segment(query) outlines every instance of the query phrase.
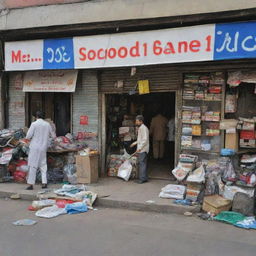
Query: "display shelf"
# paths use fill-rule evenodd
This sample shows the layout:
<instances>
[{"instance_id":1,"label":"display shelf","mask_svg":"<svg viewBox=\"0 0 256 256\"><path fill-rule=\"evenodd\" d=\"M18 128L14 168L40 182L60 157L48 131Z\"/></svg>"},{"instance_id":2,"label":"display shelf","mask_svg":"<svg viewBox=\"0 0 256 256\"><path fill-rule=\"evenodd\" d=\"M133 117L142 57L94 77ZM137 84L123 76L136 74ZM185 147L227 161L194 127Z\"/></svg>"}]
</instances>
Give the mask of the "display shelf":
<instances>
[{"instance_id":1,"label":"display shelf","mask_svg":"<svg viewBox=\"0 0 256 256\"><path fill-rule=\"evenodd\" d=\"M221 135L203 135L205 134L201 135L194 135L190 134L192 135L182 134L182 136L187 136L200 137L211 137L209 138L219 136Z\"/></svg>"},{"instance_id":2,"label":"display shelf","mask_svg":"<svg viewBox=\"0 0 256 256\"><path fill-rule=\"evenodd\" d=\"M186 151L192 151L196 153L200 153L211 154L220 154L220 152L219 151L215 151L211 150L209 151L199 150L201 149L187 148L181 147L181 150Z\"/></svg>"},{"instance_id":3,"label":"display shelf","mask_svg":"<svg viewBox=\"0 0 256 256\"><path fill-rule=\"evenodd\" d=\"M183 101L193 101L206 102L221 102L222 100L221 99L217 100L208 100L202 99L204 100L196 99L184 99L183 97Z\"/></svg>"},{"instance_id":4,"label":"display shelf","mask_svg":"<svg viewBox=\"0 0 256 256\"><path fill-rule=\"evenodd\" d=\"M224 96L226 81L224 72L203 72L193 73L194 72L184 74L184 84L182 98L181 136L189 136L192 138L187 139L189 143L191 139L198 141L196 145L200 145L199 141L202 145L203 140L207 140L211 145L212 150L206 151L199 148L201 147L196 148L192 147L184 147L185 141L182 144L182 137L180 148L184 152L195 154L213 155L218 156L222 147L223 147L224 141L223 132L219 130L219 124L224 115ZM197 125L201 125L201 135L183 134L183 129L186 131L191 132L192 127ZM218 84L219 93L211 93L212 91ZM214 135L208 132L218 130L219 134ZM191 84L187 82L191 79L199 82ZM194 117L194 119L189 119L190 115ZM216 119L214 120L208 120L210 119ZM191 143L187 144L191 146Z\"/></svg>"}]
</instances>

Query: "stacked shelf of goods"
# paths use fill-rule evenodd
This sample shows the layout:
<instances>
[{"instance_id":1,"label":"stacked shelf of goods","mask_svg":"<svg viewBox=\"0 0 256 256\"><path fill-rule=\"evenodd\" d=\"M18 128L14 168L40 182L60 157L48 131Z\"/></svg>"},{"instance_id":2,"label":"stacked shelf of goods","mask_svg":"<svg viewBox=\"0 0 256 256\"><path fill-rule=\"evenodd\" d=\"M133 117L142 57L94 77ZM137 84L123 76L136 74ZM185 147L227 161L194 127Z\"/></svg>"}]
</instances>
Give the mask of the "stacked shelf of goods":
<instances>
[{"instance_id":1,"label":"stacked shelf of goods","mask_svg":"<svg viewBox=\"0 0 256 256\"><path fill-rule=\"evenodd\" d=\"M222 93L224 89L225 81L224 74L221 72L213 72L215 73L197 74L185 74L184 79L183 95L182 96L183 100L182 113L182 124L181 147L182 151L191 151L198 153L218 154L220 152L221 144L221 139L220 124L222 104Z\"/></svg>"}]
</instances>

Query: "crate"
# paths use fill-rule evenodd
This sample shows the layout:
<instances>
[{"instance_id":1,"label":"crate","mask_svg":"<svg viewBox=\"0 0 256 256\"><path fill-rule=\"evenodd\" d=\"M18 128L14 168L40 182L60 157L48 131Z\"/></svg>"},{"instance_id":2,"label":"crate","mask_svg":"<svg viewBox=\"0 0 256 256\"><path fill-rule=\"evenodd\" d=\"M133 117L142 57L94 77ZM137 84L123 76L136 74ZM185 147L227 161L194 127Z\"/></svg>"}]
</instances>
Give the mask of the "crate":
<instances>
[{"instance_id":1,"label":"crate","mask_svg":"<svg viewBox=\"0 0 256 256\"><path fill-rule=\"evenodd\" d=\"M229 211L232 205L232 201L224 198L218 195L210 195L212 196L208 196L204 197L203 205L202 210L206 212L209 212L216 215L223 211Z\"/></svg>"}]
</instances>

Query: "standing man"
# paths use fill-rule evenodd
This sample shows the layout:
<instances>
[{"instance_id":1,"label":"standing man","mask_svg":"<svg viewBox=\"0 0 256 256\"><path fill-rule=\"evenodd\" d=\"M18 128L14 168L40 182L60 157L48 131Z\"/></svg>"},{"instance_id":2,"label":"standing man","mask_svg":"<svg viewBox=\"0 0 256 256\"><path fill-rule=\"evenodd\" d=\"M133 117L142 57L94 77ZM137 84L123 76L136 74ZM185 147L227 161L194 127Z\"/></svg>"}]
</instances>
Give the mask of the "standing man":
<instances>
[{"instance_id":1,"label":"standing man","mask_svg":"<svg viewBox=\"0 0 256 256\"><path fill-rule=\"evenodd\" d=\"M31 142L29 148L30 149L28 159L29 172L27 181L28 185L27 190L33 190L33 186L36 180L36 175L38 168L41 172L42 180L42 187L43 189L47 188L47 160L46 160L48 145L48 141L50 137L55 138L56 136L49 123L44 120L44 114L40 111L36 111L36 121L32 123L30 128L28 131L26 138L32 141Z\"/></svg>"},{"instance_id":2,"label":"standing man","mask_svg":"<svg viewBox=\"0 0 256 256\"><path fill-rule=\"evenodd\" d=\"M139 179L138 183L140 184L144 183L148 181L147 168L147 159L149 151L149 132L148 128L144 125L144 118L142 115L138 115L136 118L136 125L138 128L138 132L137 141L132 144L131 147L133 147L137 144L137 148L136 153L138 154L139 164Z\"/></svg>"},{"instance_id":3,"label":"standing man","mask_svg":"<svg viewBox=\"0 0 256 256\"><path fill-rule=\"evenodd\" d=\"M153 117L152 119L150 127L150 134L153 138L153 153L154 159L158 160L159 159L163 159L164 155L165 147L165 142L167 133L167 129L168 119L165 117L160 113Z\"/></svg>"}]
</instances>

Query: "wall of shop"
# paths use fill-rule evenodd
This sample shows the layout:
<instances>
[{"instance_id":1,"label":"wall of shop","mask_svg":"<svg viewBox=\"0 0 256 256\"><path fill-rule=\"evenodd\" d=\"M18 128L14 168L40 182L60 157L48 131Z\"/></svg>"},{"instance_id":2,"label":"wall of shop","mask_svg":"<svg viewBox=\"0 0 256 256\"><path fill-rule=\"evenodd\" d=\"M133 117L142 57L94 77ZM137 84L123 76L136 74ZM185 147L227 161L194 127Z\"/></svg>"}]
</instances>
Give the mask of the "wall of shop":
<instances>
[{"instance_id":1,"label":"wall of shop","mask_svg":"<svg viewBox=\"0 0 256 256\"><path fill-rule=\"evenodd\" d=\"M98 94L98 84L97 71L94 70L90 71L80 71L77 84L76 90L73 96L73 132L75 133L79 131L98 132L98 122L99 120L98 115L99 115L98 111L99 107ZM80 116L88 116L89 124L85 126L80 124Z\"/></svg>"},{"instance_id":2,"label":"wall of shop","mask_svg":"<svg viewBox=\"0 0 256 256\"><path fill-rule=\"evenodd\" d=\"M12 72L14 73L10 73L9 77L8 108L7 121L7 125L8 127L13 129L17 129L25 127L25 94L22 89L23 89L23 86L22 73L18 72Z\"/></svg>"},{"instance_id":3,"label":"wall of shop","mask_svg":"<svg viewBox=\"0 0 256 256\"><path fill-rule=\"evenodd\" d=\"M106 0L104 1L88 1L81 3L54 5L5 10L2 11L0 19L0 30L15 29L35 27L42 27L62 25L87 23L109 21L114 21L155 18L160 17L166 17L207 13L212 13L225 11L238 10L250 8L255 8L256 0L226 0L221 2L221 4L216 4L216 0L199 0L195 1L185 0L181 1L169 0L161 0L157 1L151 0Z\"/></svg>"},{"instance_id":4,"label":"wall of shop","mask_svg":"<svg viewBox=\"0 0 256 256\"><path fill-rule=\"evenodd\" d=\"M0 73L0 129L3 129L4 127L4 108L3 93L3 80L2 75L4 74Z\"/></svg>"}]
</instances>

